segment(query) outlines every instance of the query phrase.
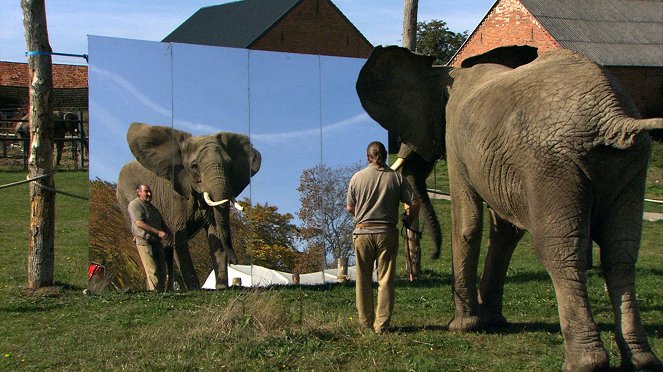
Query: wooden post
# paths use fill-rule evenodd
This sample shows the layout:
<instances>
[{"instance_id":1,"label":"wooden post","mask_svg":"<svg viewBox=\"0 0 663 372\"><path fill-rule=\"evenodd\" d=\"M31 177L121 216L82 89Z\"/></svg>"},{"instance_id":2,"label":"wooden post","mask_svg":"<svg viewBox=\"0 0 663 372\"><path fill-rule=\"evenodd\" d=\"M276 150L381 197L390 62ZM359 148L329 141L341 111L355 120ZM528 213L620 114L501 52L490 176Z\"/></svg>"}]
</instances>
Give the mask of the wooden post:
<instances>
[{"instance_id":1,"label":"wooden post","mask_svg":"<svg viewBox=\"0 0 663 372\"><path fill-rule=\"evenodd\" d=\"M403 25L402 46L414 52L416 49L417 18L418 8L418 0L404 0L404 12Z\"/></svg>"},{"instance_id":2,"label":"wooden post","mask_svg":"<svg viewBox=\"0 0 663 372\"><path fill-rule=\"evenodd\" d=\"M404 0L403 36L402 46L412 51L416 51L417 18L418 8L418 0ZM421 256L419 242L416 234L409 230L407 230L407 235L410 243L406 245L405 249L409 249L409 257L411 257L411 265L407 264L412 275L416 277L421 271ZM412 227L418 230L419 228L419 219L418 217L412 222Z\"/></svg>"},{"instance_id":3,"label":"wooden post","mask_svg":"<svg viewBox=\"0 0 663 372\"><path fill-rule=\"evenodd\" d=\"M28 161L28 177L32 178L46 174L50 175L37 181L30 183L30 218L28 272L28 288L35 289L53 284L54 268L55 193L42 188L41 184L54 189L55 185L52 174L53 162L52 73L51 49L48 38L45 0L21 0L24 17L23 19L27 51L41 53L28 56L30 83L29 93L30 101L30 153Z\"/></svg>"}]
</instances>

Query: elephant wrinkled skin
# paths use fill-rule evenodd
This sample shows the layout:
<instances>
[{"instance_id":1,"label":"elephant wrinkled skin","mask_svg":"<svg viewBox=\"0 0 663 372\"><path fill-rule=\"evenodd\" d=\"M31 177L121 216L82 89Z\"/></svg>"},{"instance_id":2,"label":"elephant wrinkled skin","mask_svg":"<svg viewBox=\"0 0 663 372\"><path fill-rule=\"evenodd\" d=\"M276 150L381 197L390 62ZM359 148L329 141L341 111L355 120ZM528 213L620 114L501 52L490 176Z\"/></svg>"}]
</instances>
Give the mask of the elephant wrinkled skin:
<instances>
[{"instance_id":1,"label":"elephant wrinkled skin","mask_svg":"<svg viewBox=\"0 0 663 372\"><path fill-rule=\"evenodd\" d=\"M550 51L534 59L524 58L519 67L513 68L500 64L501 60L518 61L512 53L532 54L532 47L513 47L495 50L469 68L432 67L432 58L418 55L398 47L376 47L358 76L357 91L364 108L382 126L400 136L406 149L404 161L432 161L446 154L452 202L452 250L455 314L449 325L450 330L470 330L504 324L502 297L504 281L513 250L526 229L530 232L537 255L552 279L556 294L561 327L565 342L565 370L601 369L609 365L608 357L591 314L586 285L586 272L593 241L599 245L602 268L616 321L616 336L622 357L622 367L662 369L661 361L651 352L640 318L635 292L635 264L640 242L645 180L650 148L649 130L663 128L663 118L640 120L637 109L622 87L611 75L587 58L567 50ZM482 227L483 201L491 212L490 241L480 285L477 290L477 275ZM411 160L407 157L408 151L419 155Z\"/></svg>"},{"instance_id":2,"label":"elephant wrinkled skin","mask_svg":"<svg viewBox=\"0 0 663 372\"><path fill-rule=\"evenodd\" d=\"M173 273L172 250L174 246L185 286L191 289L199 288L200 284L186 243L201 228L206 228L212 264L216 274L217 288L225 288L227 281L227 263L236 263L230 233L229 206L250 182L250 178L260 170L261 154L252 147L247 136L228 132L220 132L214 135L194 136L188 133L167 127L133 123L127 133L127 141L131 151L137 160L127 163L122 169L118 178L117 193L118 202L128 224L131 223L127 213L127 205L136 195L135 191L138 184L149 184L153 192L152 203L161 213L167 226L173 234L173 242L166 242L169 285L172 285Z\"/></svg>"}]
</instances>

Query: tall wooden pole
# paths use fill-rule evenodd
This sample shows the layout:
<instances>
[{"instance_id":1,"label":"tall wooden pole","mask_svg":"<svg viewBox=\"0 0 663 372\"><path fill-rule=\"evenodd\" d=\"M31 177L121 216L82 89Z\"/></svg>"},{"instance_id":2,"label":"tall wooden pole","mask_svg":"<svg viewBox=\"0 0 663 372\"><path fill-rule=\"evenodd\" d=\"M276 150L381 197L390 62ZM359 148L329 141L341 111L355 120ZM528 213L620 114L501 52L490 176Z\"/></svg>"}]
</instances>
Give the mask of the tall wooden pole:
<instances>
[{"instance_id":1,"label":"tall wooden pole","mask_svg":"<svg viewBox=\"0 0 663 372\"><path fill-rule=\"evenodd\" d=\"M41 184L54 189L55 185L52 174L53 158L52 75L51 48L49 44L45 6L45 0L21 0L24 17L23 19L27 51L36 53L29 53L28 58L30 85L29 91L30 103L29 119L30 123L30 153L28 161L28 177L32 178L47 174L48 176L30 184L30 218L28 272L28 287L32 289L53 285L54 267L55 193L42 188Z\"/></svg>"},{"instance_id":2,"label":"tall wooden pole","mask_svg":"<svg viewBox=\"0 0 663 372\"><path fill-rule=\"evenodd\" d=\"M404 0L403 34L402 37L402 46L414 52L416 49L417 16L418 10L418 0Z\"/></svg>"},{"instance_id":3,"label":"tall wooden pole","mask_svg":"<svg viewBox=\"0 0 663 372\"><path fill-rule=\"evenodd\" d=\"M416 51L417 18L418 8L418 0L404 0L403 34L402 39L402 46L414 52ZM419 237L412 231L408 229L407 234L408 242L405 243L406 256L410 260L406 264L411 279L417 276L421 273L421 253ZM411 227L419 231L419 218L417 217L412 223Z\"/></svg>"}]
</instances>

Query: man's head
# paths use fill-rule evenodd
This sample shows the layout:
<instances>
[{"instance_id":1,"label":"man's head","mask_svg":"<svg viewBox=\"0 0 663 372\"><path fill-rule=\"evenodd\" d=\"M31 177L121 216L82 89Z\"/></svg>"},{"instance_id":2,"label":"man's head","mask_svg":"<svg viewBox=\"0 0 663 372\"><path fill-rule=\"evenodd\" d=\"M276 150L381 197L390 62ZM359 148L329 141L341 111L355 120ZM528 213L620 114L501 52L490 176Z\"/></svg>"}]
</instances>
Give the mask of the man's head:
<instances>
[{"instance_id":1,"label":"man's head","mask_svg":"<svg viewBox=\"0 0 663 372\"><path fill-rule=\"evenodd\" d=\"M138 197L141 201L146 202L151 202L152 198L152 194L150 186L145 184L141 184L137 186L136 191Z\"/></svg>"},{"instance_id":2,"label":"man's head","mask_svg":"<svg viewBox=\"0 0 663 372\"><path fill-rule=\"evenodd\" d=\"M379 166L384 166L386 162L387 152L384 145L378 141L374 141L369 144L367 148L367 159L371 164L375 164Z\"/></svg>"}]
</instances>

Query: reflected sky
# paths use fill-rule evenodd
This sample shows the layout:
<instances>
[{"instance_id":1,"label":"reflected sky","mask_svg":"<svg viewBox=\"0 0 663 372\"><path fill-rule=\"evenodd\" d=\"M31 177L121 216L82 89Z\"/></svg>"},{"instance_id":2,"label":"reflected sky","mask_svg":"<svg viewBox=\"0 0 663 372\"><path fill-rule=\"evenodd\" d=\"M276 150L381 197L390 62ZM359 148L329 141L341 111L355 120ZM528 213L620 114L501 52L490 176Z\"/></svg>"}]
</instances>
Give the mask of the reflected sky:
<instances>
[{"instance_id":1,"label":"reflected sky","mask_svg":"<svg viewBox=\"0 0 663 372\"><path fill-rule=\"evenodd\" d=\"M387 133L366 114L359 103L355 90L356 77L365 60L360 59L307 55L181 44L174 44L89 36L90 144L90 178L116 182L121 167L133 158L126 143L126 131L130 123L137 122L170 126L197 135L213 134L221 130L248 134L254 146L261 152L263 161L261 169L240 197L250 197L253 203L266 203L277 206L280 213L291 213L295 218L299 207L299 195L296 189L303 170L324 162L331 167L344 166L364 161L366 144L375 140L387 142Z\"/></svg>"}]
</instances>

